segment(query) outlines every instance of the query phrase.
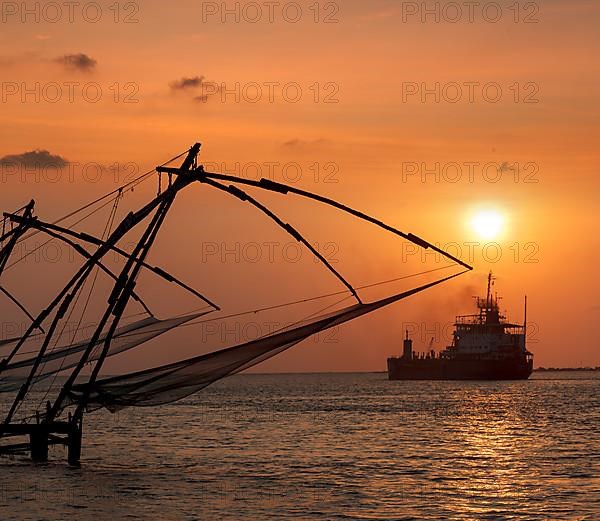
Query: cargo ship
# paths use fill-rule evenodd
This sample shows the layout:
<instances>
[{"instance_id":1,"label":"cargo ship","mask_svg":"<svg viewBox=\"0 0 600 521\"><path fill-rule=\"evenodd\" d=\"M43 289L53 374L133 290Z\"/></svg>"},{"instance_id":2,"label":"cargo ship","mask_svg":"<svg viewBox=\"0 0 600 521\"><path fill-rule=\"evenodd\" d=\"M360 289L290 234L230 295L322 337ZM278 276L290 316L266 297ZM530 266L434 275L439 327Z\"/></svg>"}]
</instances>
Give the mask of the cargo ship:
<instances>
[{"instance_id":1,"label":"cargo ship","mask_svg":"<svg viewBox=\"0 0 600 521\"><path fill-rule=\"evenodd\" d=\"M401 356L391 357L387 359L388 376L390 380L517 380L526 379L531 375L533 368L533 354L526 349L526 332L527 300L525 296L524 324L509 323L499 309L499 297L492 294L493 276L491 271L488 276L487 294L485 298L476 297L477 314L457 316L455 321L452 344L438 354L431 349L426 353L415 353L407 330Z\"/></svg>"}]
</instances>

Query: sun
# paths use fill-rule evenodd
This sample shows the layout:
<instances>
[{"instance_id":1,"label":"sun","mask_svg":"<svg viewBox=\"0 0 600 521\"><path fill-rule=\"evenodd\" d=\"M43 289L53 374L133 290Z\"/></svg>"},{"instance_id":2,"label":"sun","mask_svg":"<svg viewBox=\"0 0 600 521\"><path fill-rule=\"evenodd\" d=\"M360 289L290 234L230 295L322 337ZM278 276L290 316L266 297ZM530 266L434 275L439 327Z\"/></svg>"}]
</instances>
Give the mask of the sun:
<instances>
[{"instance_id":1,"label":"sun","mask_svg":"<svg viewBox=\"0 0 600 521\"><path fill-rule=\"evenodd\" d=\"M503 230L505 221L504 217L499 211L492 209L487 209L485 210L481 210L474 214L471 220L471 227L476 232L479 237L487 240L491 240L499 237Z\"/></svg>"}]
</instances>

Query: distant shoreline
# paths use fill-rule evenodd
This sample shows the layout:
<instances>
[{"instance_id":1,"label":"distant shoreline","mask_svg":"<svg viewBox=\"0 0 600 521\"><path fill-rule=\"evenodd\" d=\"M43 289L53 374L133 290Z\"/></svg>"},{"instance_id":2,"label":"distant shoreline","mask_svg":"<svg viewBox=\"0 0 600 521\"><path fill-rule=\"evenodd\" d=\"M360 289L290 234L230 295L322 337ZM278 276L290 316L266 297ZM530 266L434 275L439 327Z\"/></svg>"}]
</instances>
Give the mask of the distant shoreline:
<instances>
[{"instance_id":1,"label":"distant shoreline","mask_svg":"<svg viewBox=\"0 0 600 521\"><path fill-rule=\"evenodd\" d=\"M387 370L376 370L374 371L327 371L323 372L313 371L303 371L291 372L287 371L281 372L243 372L238 374L242 375L253 376L287 375L325 375L366 374L387 374ZM560 368L550 367L544 367L534 368L532 372L596 372L600 371L600 366L595 367ZM114 375L106 375L106 377L120 376L123 374L116 374Z\"/></svg>"},{"instance_id":2,"label":"distant shoreline","mask_svg":"<svg viewBox=\"0 0 600 521\"><path fill-rule=\"evenodd\" d=\"M600 366L595 367L584 367L568 368L542 367L536 368L532 371L537 372L562 371L600 371Z\"/></svg>"}]
</instances>

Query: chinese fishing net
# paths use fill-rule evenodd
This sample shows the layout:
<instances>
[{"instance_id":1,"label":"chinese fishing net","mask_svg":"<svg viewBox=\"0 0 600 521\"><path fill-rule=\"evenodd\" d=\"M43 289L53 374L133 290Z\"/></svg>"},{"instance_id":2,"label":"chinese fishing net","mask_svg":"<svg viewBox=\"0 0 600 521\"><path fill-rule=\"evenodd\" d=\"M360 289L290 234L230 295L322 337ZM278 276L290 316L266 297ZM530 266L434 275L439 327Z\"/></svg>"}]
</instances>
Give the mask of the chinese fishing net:
<instances>
[{"instance_id":1,"label":"chinese fishing net","mask_svg":"<svg viewBox=\"0 0 600 521\"><path fill-rule=\"evenodd\" d=\"M291 326L287 329L247 342L217 351L159 367L119 376L99 380L92 384L81 384L73 386L69 396L71 404L84 403L89 410L105 407L113 412L129 406L154 406L173 402L195 393L218 380L251 367L286 350L313 335L379 309L459 275L459 273L434 282L367 304L356 304L316 318L307 323Z\"/></svg>"}]
</instances>

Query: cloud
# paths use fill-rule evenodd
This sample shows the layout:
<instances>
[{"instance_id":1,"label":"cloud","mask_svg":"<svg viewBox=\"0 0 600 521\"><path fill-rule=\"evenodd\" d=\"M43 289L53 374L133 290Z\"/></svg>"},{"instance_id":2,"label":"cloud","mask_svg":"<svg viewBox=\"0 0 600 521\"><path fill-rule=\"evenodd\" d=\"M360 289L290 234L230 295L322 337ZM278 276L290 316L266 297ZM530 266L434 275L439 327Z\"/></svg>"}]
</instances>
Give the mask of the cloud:
<instances>
[{"instance_id":1,"label":"cloud","mask_svg":"<svg viewBox=\"0 0 600 521\"><path fill-rule=\"evenodd\" d=\"M209 98L221 92L221 86L217 83L213 81L206 81L204 76L195 76L193 77L183 77L178 80L172 81L169 85L172 91L177 92L181 92L194 91L195 96L191 99L195 102L200 103L206 103ZM201 93L197 94L197 93L199 88Z\"/></svg>"},{"instance_id":2,"label":"cloud","mask_svg":"<svg viewBox=\"0 0 600 521\"><path fill-rule=\"evenodd\" d=\"M502 172L515 171L515 166L510 164L506 161L503 161L499 166L499 171Z\"/></svg>"},{"instance_id":3,"label":"cloud","mask_svg":"<svg viewBox=\"0 0 600 521\"><path fill-rule=\"evenodd\" d=\"M60 168L68 165L68 161L61 156L52 154L48 151L39 149L20 154L8 155L0 158L0 165L16 165L31 168L44 168L51 167Z\"/></svg>"},{"instance_id":4,"label":"cloud","mask_svg":"<svg viewBox=\"0 0 600 521\"><path fill-rule=\"evenodd\" d=\"M56 62L63 65L66 69L70 71L91 72L95 70L97 64L96 60L83 53L79 53L75 54L68 54L55 59Z\"/></svg>"},{"instance_id":5,"label":"cloud","mask_svg":"<svg viewBox=\"0 0 600 521\"><path fill-rule=\"evenodd\" d=\"M179 80L175 80L169 84L171 89L176 91L179 90L193 89L202 86L204 80L204 76L196 76L192 77L183 77Z\"/></svg>"},{"instance_id":6,"label":"cloud","mask_svg":"<svg viewBox=\"0 0 600 521\"><path fill-rule=\"evenodd\" d=\"M317 145L324 144L328 142L328 140L321 138L314 140L309 141L303 140L296 138L290 140L283 143L283 146L288 147L301 147L313 145Z\"/></svg>"}]
</instances>

